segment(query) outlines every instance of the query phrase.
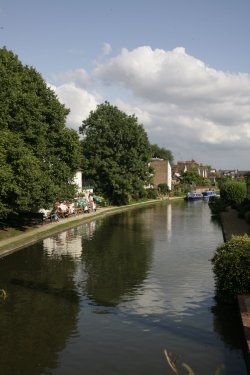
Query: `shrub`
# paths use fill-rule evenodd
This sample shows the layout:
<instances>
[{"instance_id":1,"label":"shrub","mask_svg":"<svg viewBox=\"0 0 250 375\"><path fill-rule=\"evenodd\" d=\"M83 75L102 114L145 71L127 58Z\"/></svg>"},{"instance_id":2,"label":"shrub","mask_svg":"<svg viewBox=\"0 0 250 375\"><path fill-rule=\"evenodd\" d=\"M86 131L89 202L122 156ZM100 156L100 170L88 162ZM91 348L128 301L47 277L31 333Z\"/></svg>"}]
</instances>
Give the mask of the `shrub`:
<instances>
[{"instance_id":1,"label":"shrub","mask_svg":"<svg viewBox=\"0 0 250 375\"><path fill-rule=\"evenodd\" d=\"M157 191L155 189L149 188L151 189L147 189L147 198L150 199L157 199L158 197Z\"/></svg>"},{"instance_id":2,"label":"shrub","mask_svg":"<svg viewBox=\"0 0 250 375\"><path fill-rule=\"evenodd\" d=\"M246 234L243 236L232 236L232 238L224 244L218 247L212 259L213 269L215 274L216 288L216 295L220 300L229 302L234 300L238 293L239 294L250 293L250 237Z\"/></svg>"},{"instance_id":3,"label":"shrub","mask_svg":"<svg viewBox=\"0 0 250 375\"><path fill-rule=\"evenodd\" d=\"M163 183L159 184L157 188L158 188L159 193L164 195L168 194L170 190L167 184L166 183Z\"/></svg>"},{"instance_id":4,"label":"shrub","mask_svg":"<svg viewBox=\"0 0 250 375\"><path fill-rule=\"evenodd\" d=\"M228 180L221 184L220 189L220 195L222 199L226 202L231 205L235 204L239 204L243 202L244 201L246 197L247 189L245 181L240 181Z\"/></svg>"}]
</instances>

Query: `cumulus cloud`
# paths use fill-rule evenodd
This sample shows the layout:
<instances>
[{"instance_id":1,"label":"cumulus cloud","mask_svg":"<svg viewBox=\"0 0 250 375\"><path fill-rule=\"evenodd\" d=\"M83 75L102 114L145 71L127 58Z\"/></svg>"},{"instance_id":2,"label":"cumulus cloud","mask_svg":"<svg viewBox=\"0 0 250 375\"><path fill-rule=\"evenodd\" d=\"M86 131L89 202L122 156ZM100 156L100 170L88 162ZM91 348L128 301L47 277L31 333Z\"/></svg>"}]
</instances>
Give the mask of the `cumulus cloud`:
<instances>
[{"instance_id":1,"label":"cumulus cloud","mask_svg":"<svg viewBox=\"0 0 250 375\"><path fill-rule=\"evenodd\" d=\"M184 159L195 158L200 162L211 164L216 167L250 169L248 158L248 150L250 146L250 74L224 72L212 68L199 59L188 54L182 46L169 51L158 49L153 50L150 46L139 47L132 50L122 49L118 55L110 58L111 46L107 43L103 43L103 52L106 56L105 60L97 62L95 68L88 74L82 69L66 73L60 78L64 82L56 88L59 96L71 109L71 121L75 123L84 117L90 109L94 109L102 97L116 105L122 110L129 114L135 114L144 126L151 142L170 149L174 154L181 155Z\"/></svg>"},{"instance_id":2,"label":"cumulus cloud","mask_svg":"<svg viewBox=\"0 0 250 375\"><path fill-rule=\"evenodd\" d=\"M91 110L95 110L98 103L97 98L86 90L76 86L74 83L66 83L56 87L54 85L54 90L57 95L59 99L66 107L70 109L70 114L68 115L67 122L68 126L78 131L78 130L81 125L83 120L87 118Z\"/></svg>"},{"instance_id":3,"label":"cumulus cloud","mask_svg":"<svg viewBox=\"0 0 250 375\"><path fill-rule=\"evenodd\" d=\"M102 47L102 51L105 56L110 54L112 52L112 48L110 44L105 42L106 43L103 43Z\"/></svg>"},{"instance_id":4,"label":"cumulus cloud","mask_svg":"<svg viewBox=\"0 0 250 375\"><path fill-rule=\"evenodd\" d=\"M59 82L60 84L65 83L69 83L73 84L77 87L84 88L89 84L90 78L87 72L82 68L81 69L77 69L61 73L55 74L51 77L55 82Z\"/></svg>"}]
</instances>

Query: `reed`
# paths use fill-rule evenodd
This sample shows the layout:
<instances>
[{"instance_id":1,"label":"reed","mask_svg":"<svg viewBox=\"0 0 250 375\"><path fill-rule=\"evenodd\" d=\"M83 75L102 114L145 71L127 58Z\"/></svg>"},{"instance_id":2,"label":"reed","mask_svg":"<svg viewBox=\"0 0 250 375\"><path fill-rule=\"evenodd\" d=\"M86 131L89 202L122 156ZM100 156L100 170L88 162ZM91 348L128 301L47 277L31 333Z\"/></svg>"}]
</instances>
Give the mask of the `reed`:
<instances>
[{"instance_id":1,"label":"reed","mask_svg":"<svg viewBox=\"0 0 250 375\"><path fill-rule=\"evenodd\" d=\"M169 352L165 349L164 350L164 354L168 364L173 372L177 375L181 375L181 372L178 370L177 365L178 356L176 354ZM193 370L187 363L184 362L180 365L187 370L187 371L186 375L195 375L195 373ZM224 368L224 365L222 364L218 366L214 374L215 375L221 375Z\"/></svg>"},{"instance_id":2,"label":"reed","mask_svg":"<svg viewBox=\"0 0 250 375\"><path fill-rule=\"evenodd\" d=\"M4 289L0 289L0 299L1 297L4 301L7 297L7 294L5 290Z\"/></svg>"}]
</instances>

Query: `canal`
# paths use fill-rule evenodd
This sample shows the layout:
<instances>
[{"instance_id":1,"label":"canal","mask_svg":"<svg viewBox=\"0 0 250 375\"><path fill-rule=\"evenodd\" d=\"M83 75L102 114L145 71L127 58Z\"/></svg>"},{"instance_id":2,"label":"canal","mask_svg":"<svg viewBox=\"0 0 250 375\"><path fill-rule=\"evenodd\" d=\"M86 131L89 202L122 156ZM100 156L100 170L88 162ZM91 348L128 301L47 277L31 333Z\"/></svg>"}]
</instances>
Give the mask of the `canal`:
<instances>
[{"instance_id":1,"label":"canal","mask_svg":"<svg viewBox=\"0 0 250 375\"><path fill-rule=\"evenodd\" d=\"M65 375L161 375L174 374L164 356L164 349L175 359L181 374L187 374L183 362L191 367L196 375L215 375L216 370L224 369L217 374L236 375L247 374L242 348L244 343L237 309L231 306L222 307L214 299L214 278L210 260L217 246L223 242L222 232L219 223L212 217L207 202L186 202L181 200L170 203L164 202L108 216L68 230L0 259L0 285L7 293L7 299L0 299L0 375L38 375L42 374Z\"/></svg>"}]
</instances>

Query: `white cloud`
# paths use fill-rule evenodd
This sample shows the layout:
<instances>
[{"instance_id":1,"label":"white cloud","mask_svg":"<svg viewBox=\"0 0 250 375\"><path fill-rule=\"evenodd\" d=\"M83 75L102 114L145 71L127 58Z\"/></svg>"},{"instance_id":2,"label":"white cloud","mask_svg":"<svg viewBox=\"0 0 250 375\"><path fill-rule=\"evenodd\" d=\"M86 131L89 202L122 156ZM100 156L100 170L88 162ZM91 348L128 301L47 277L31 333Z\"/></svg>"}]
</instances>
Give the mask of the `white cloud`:
<instances>
[{"instance_id":1,"label":"white cloud","mask_svg":"<svg viewBox=\"0 0 250 375\"><path fill-rule=\"evenodd\" d=\"M103 42L102 49L103 53L105 56L108 55L112 52L112 48L110 44L105 42L104 44Z\"/></svg>"},{"instance_id":2,"label":"white cloud","mask_svg":"<svg viewBox=\"0 0 250 375\"><path fill-rule=\"evenodd\" d=\"M215 167L230 168L250 169L250 163L248 157L250 142L250 75L241 73L237 74L215 70L208 66L202 61L188 54L183 47L178 47L169 52L159 48L154 50L148 46L139 47L132 50L124 49L116 56L112 58L108 55L111 51L111 47L108 43L104 43L103 52L106 56L106 60L97 62L94 70L87 74L83 68L63 74L60 78L61 82L56 91L60 99L71 109L70 122L78 128L91 109L95 109L98 102L108 100L127 113L136 115L147 131L150 142L170 149L174 154L179 155L184 159L194 158L200 162L207 163Z\"/></svg>"},{"instance_id":3,"label":"white cloud","mask_svg":"<svg viewBox=\"0 0 250 375\"><path fill-rule=\"evenodd\" d=\"M81 125L83 120L87 118L91 110L95 110L98 103L97 99L94 95L83 89L76 86L72 83L67 83L69 84L64 84L54 88L54 90L57 95L59 99L66 107L70 109L70 113L67 119L68 126L78 131L78 130Z\"/></svg>"},{"instance_id":4,"label":"white cloud","mask_svg":"<svg viewBox=\"0 0 250 375\"><path fill-rule=\"evenodd\" d=\"M61 73L55 74L52 77L55 82L60 82L60 84L65 83L69 83L73 84L77 87L85 88L89 83L90 79L89 75L88 74L85 70L81 68L82 69L77 69Z\"/></svg>"}]
</instances>

